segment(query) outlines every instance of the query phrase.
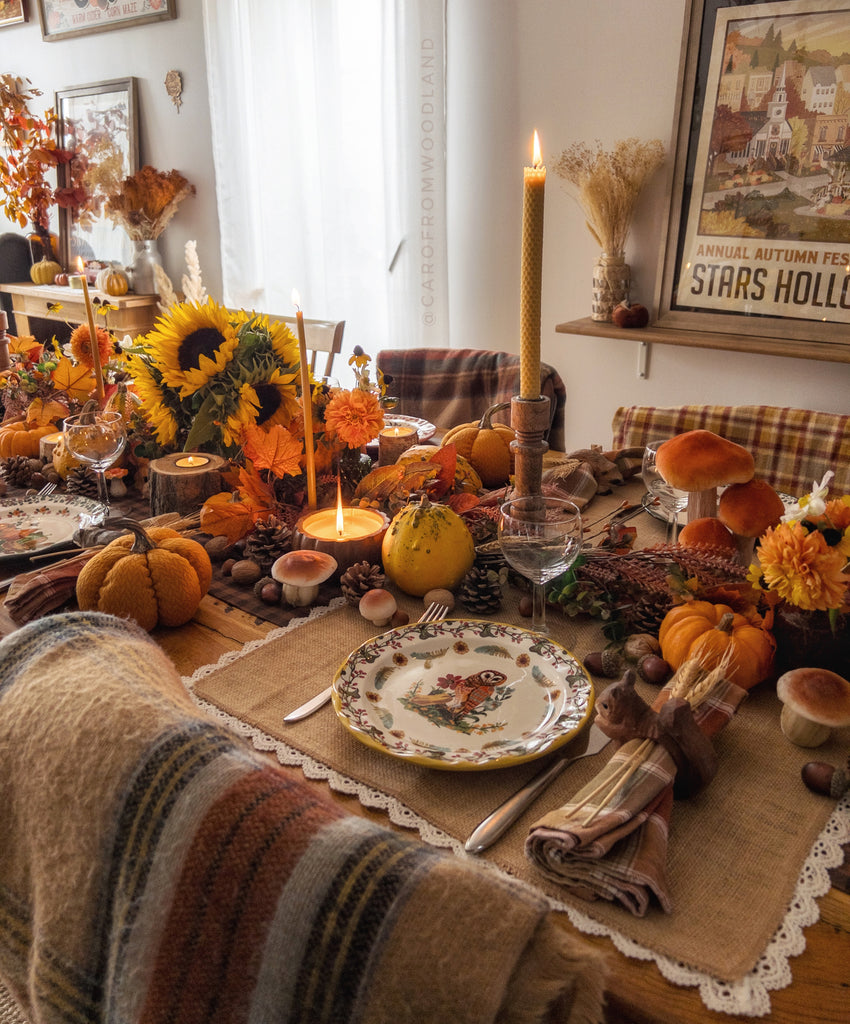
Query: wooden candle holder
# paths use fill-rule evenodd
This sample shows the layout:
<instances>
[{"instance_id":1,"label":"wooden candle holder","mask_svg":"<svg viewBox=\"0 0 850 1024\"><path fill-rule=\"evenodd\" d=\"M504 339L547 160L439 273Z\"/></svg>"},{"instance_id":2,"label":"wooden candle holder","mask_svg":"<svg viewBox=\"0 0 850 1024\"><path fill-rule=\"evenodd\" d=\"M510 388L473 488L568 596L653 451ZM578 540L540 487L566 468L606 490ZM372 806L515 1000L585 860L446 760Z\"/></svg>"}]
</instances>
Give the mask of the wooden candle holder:
<instances>
[{"instance_id":1,"label":"wooden candle holder","mask_svg":"<svg viewBox=\"0 0 850 1024\"><path fill-rule=\"evenodd\" d=\"M209 497L222 491L222 473L226 470L227 461L219 455L195 452L170 454L150 462L149 473L151 515L155 516L168 512L177 512L184 515L197 511ZM178 465L189 460L198 460L198 465Z\"/></svg>"},{"instance_id":2,"label":"wooden candle holder","mask_svg":"<svg viewBox=\"0 0 850 1024\"><path fill-rule=\"evenodd\" d=\"M510 445L515 457L515 484L514 491L516 496L541 494L543 458L549 447L543 436L550 423L550 399L544 395L533 399L514 397L511 402L511 425L517 437Z\"/></svg>"}]
</instances>

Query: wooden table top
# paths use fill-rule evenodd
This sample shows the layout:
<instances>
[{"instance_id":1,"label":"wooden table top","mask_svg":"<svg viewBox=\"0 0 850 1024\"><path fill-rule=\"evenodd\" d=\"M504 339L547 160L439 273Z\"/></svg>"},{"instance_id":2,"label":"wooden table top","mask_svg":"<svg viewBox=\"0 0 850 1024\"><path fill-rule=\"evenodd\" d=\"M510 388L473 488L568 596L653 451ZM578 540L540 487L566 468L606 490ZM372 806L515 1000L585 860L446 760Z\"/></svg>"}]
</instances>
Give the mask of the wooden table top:
<instances>
[{"instance_id":1,"label":"wooden table top","mask_svg":"<svg viewBox=\"0 0 850 1024\"><path fill-rule=\"evenodd\" d=\"M771 1014L756 1019L772 1024L799 1024L803 1021L837 1024L850 1018L850 895L833 887L820 901L820 920L805 930L806 950L790 961L793 984L771 993ZM678 987L664 980L654 963L630 959L615 951L608 939L581 935L588 942L610 953L611 972L606 1020L610 1024L706 1024L753 1018L735 1018L707 1010L695 989ZM199 667L217 662L221 656L265 635L275 626L208 595L203 600L193 620L178 629L158 629L152 635L172 659L181 675L190 676ZM356 798L329 791L325 782L306 780L308 784L330 795L352 813L360 814L392 827L386 815L362 807ZM16 627L0 607L0 632L4 635ZM563 927L573 930L566 916L562 915Z\"/></svg>"}]
</instances>

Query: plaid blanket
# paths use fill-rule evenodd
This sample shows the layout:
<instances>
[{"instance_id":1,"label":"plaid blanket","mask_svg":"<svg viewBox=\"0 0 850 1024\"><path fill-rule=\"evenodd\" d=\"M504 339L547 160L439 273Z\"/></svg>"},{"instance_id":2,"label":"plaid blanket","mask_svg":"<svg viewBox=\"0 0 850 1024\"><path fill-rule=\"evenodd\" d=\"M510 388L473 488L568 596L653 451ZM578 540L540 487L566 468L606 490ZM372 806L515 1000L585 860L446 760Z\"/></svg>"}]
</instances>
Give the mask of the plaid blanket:
<instances>
[{"instance_id":1,"label":"plaid blanket","mask_svg":"<svg viewBox=\"0 0 850 1024\"><path fill-rule=\"evenodd\" d=\"M508 401L519 394L519 356L503 352L469 349L411 349L407 350L380 350L375 363L381 372L393 378L388 393L399 397L398 413L423 417L444 430L462 423L478 420L489 406ZM541 363L541 394L550 399L550 426L546 438L551 449L565 451L565 419L566 389L561 377L553 367ZM497 421L510 422L510 409L495 416Z\"/></svg>"},{"instance_id":2,"label":"plaid blanket","mask_svg":"<svg viewBox=\"0 0 850 1024\"><path fill-rule=\"evenodd\" d=\"M820 481L827 470L835 470L832 492L840 495L850 490L850 416L800 409L763 406L737 406L685 405L676 407L631 406L618 408L613 419L613 446L618 447L644 445L650 440L667 438L691 429L707 429L744 447L753 455L757 475L769 483L777 490L798 497L810 491L814 481Z\"/></svg>"},{"instance_id":3,"label":"plaid blanket","mask_svg":"<svg viewBox=\"0 0 850 1024\"><path fill-rule=\"evenodd\" d=\"M604 768L565 805L551 812L533 825L526 842L527 857L546 877L562 885L582 899L618 901L636 916L645 915L653 895L666 913L672 912L666 877L668 831L674 804L673 789L677 769L671 755L659 744L653 744L650 753L631 776L624 780L625 763L637 750L642 740L630 740L617 749ZM694 709L695 720L706 735L713 736L723 728L736 711L747 692L728 681L715 688L711 696ZM607 792L606 781L616 784L618 777L624 781L613 798L589 823L585 823ZM663 689L654 703L656 711L668 698L669 691Z\"/></svg>"},{"instance_id":4,"label":"plaid blanket","mask_svg":"<svg viewBox=\"0 0 850 1024\"><path fill-rule=\"evenodd\" d=\"M32 1022L169 1022L173 1024L262 1022L471 1022L559 1020L585 1024L600 1020L603 979L599 954L560 928L545 903L497 875L345 812L198 710L166 657L145 633L125 621L94 613L71 613L32 623L0 642L0 976Z\"/></svg>"}]
</instances>

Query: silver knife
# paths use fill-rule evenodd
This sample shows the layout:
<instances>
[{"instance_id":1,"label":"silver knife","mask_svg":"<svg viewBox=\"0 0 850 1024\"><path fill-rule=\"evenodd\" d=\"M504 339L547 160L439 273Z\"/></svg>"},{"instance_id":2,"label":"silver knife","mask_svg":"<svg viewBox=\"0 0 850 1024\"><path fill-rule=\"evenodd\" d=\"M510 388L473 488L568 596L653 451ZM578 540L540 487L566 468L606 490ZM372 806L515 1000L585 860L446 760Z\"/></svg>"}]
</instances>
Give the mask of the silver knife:
<instances>
[{"instance_id":1,"label":"silver knife","mask_svg":"<svg viewBox=\"0 0 850 1024\"><path fill-rule=\"evenodd\" d=\"M570 758L559 758L539 772L514 794L505 801L476 827L465 843L464 848L468 853L481 853L499 839L545 788L559 776L569 765L582 758L596 754L604 748L610 741L594 720L589 730L587 747L583 753Z\"/></svg>"},{"instance_id":2,"label":"silver knife","mask_svg":"<svg viewBox=\"0 0 850 1024\"><path fill-rule=\"evenodd\" d=\"M330 700L333 692L333 686L331 685L303 704L291 712L284 716L283 722L289 723L300 720L307 717L317 710Z\"/></svg>"}]
</instances>

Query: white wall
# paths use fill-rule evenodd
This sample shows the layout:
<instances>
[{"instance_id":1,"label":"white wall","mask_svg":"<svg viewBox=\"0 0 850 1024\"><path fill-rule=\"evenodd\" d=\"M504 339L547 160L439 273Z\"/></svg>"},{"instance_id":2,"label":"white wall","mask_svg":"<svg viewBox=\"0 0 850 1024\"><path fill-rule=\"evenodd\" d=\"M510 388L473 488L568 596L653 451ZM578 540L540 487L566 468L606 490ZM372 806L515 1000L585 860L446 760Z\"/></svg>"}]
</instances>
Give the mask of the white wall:
<instances>
[{"instance_id":1,"label":"white wall","mask_svg":"<svg viewBox=\"0 0 850 1024\"><path fill-rule=\"evenodd\" d=\"M518 350L522 171L533 129L539 130L547 163L573 140L612 142L624 137L659 138L670 148L685 0L448 0L451 335L451 345ZM589 315L591 266L598 252L577 208L551 170L547 184L543 292L543 359L557 366L568 386L567 435L569 447L609 443L611 417L619 404L762 403L847 412L850 365L654 345L648 380L637 379L637 345L632 341L583 338L555 333L554 325ZM42 42L37 21L0 30L0 69L30 77L49 99L54 89L132 75L140 81L141 159L165 171L175 166L198 187L198 196L186 200L161 239L166 269L179 283L186 239L197 239L206 286L214 297L220 297L220 267L200 0L180 0L177 20L51 43ZM667 200L661 171L642 196L627 251L633 277L633 299L652 304ZM184 103L179 115L164 90L164 77L171 67L183 72Z\"/></svg>"}]
</instances>

